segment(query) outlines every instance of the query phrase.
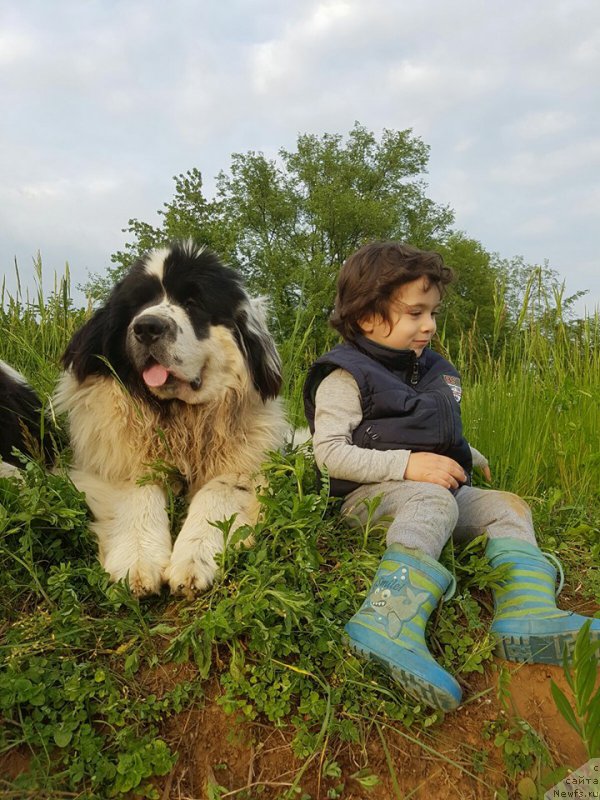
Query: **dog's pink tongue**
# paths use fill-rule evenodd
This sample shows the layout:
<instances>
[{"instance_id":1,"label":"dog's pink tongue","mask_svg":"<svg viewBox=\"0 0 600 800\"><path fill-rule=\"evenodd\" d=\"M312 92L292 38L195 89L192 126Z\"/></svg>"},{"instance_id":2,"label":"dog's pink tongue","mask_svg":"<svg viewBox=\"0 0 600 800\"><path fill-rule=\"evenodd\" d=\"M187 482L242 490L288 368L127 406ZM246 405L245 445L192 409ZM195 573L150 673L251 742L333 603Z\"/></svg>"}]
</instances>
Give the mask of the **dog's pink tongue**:
<instances>
[{"instance_id":1,"label":"dog's pink tongue","mask_svg":"<svg viewBox=\"0 0 600 800\"><path fill-rule=\"evenodd\" d=\"M160 364L156 364L143 371L143 378L147 386L152 387L158 387L164 385L168 378L169 371Z\"/></svg>"}]
</instances>

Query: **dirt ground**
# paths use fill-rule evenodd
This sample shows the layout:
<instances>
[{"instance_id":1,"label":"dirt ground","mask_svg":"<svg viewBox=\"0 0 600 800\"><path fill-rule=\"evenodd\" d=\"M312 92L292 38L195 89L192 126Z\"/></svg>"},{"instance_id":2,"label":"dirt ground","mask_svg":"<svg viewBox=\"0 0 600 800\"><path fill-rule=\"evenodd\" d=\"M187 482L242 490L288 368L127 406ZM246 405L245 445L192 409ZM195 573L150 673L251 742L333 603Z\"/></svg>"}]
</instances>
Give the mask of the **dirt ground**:
<instances>
[{"instance_id":1,"label":"dirt ground","mask_svg":"<svg viewBox=\"0 0 600 800\"><path fill-rule=\"evenodd\" d=\"M520 796L509 780L498 748L482 736L485 721L499 719L501 709L494 690L485 692L497 679L497 672L489 669L486 675L479 676L472 701L468 701L431 733L402 729L398 734L386 728L387 755L376 729L372 729L365 751L344 744L334 756L342 771L341 777L322 777L322 753L317 753L305 769L298 786L314 800L341 798L345 800L392 800L396 798L451 798L482 800L495 797L495 788L507 786L510 798ZM294 732L262 725L243 723L225 714L215 701L218 690L215 684L213 696L203 708L172 719L165 731L166 740L179 751L180 757L171 774L160 782L161 800L206 800L211 784L224 787L218 798L230 798L275 800L282 797L303 765L294 757L289 743ZM515 713L529 722L543 739L556 765L577 768L588 759L579 738L558 712L550 692L551 678L570 696L561 667L510 664L511 677L510 692ZM351 777L366 766L380 781L374 788L367 789ZM388 764L392 761L394 777ZM419 742L433 750L428 752Z\"/></svg>"},{"instance_id":2,"label":"dirt ground","mask_svg":"<svg viewBox=\"0 0 600 800\"><path fill-rule=\"evenodd\" d=\"M343 745L327 758L336 760L342 774L338 777L323 777L323 752L318 752L305 764L294 757L290 744L294 731L239 720L226 714L217 702L219 687L215 679L203 707L189 710L169 719L164 726L163 737L180 756L171 773L155 782L162 800L206 800L232 798L243 800L278 800L293 784L299 770L304 769L298 784L301 790L296 796L300 799L304 791L313 800L375 800L456 798L460 800L490 800L495 797L495 788L506 787L510 799L520 797L515 784L509 780L498 748L482 735L485 723L500 718L503 712L496 696L497 670L488 666L485 675L477 676L477 681L465 703L431 731L385 728L385 748L375 726L371 730L365 750L357 746ZM546 744L556 766L578 767L588 760L580 739L559 713L551 696L550 678L570 697L561 667L510 664L510 694L515 714L530 723ZM169 664L146 676L149 690L156 691L193 677L193 666ZM13 778L28 766L25 754L14 751L0 758L0 775ZM379 778L378 784L367 790L353 776L362 770Z\"/></svg>"},{"instance_id":3,"label":"dirt ground","mask_svg":"<svg viewBox=\"0 0 600 800\"><path fill-rule=\"evenodd\" d=\"M318 752L306 763L296 758L291 747L294 731L256 722L250 723L226 714L218 703L220 690L217 678L212 679L203 704L165 720L161 735L180 757L169 775L154 781L162 800L280 800L293 784L300 790L292 796L314 800L434 800L452 798L459 800L494 800L498 788L505 787L510 800L522 798L515 781L510 780L498 746L483 734L485 723L513 715L528 722L545 743L555 766L575 769L589 760L580 738L559 713L551 694L551 678L570 699L571 694L561 666L527 665L499 661L486 665L485 674L469 676L470 688L461 707L432 728L423 731L395 724L385 728L385 745L375 725L371 727L365 746L342 744L334 751L327 741L327 760L338 762L340 775L333 776L324 768L325 749ZM145 692L161 695L178 683L196 678L195 667L190 663L179 665L169 662L138 676ZM13 779L28 766L28 753L15 751L0 755L0 778ZM509 709L504 710L497 696L499 665L510 671ZM378 784L367 789L355 778L365 774L377 776ZM577 612L591 615L598 608L593 602L579 602Z\"/></svg>"}]
</instances>

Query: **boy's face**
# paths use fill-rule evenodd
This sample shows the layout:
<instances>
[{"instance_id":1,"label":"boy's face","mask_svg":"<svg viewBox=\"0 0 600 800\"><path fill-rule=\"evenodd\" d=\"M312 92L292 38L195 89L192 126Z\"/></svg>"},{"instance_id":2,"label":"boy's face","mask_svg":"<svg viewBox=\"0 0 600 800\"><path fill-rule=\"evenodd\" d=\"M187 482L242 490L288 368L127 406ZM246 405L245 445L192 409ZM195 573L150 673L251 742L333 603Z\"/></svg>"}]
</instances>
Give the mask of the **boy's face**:
<instances>
[{"instance_id":1,"label":"boy's face","mask_svg":"<svg viewBox=\"0 0 600 800\"><path fill-rule=\"evenodd\" d=\"M410 349L420 356L436 331L436 317L442 300L439 290L434 284L428 287L423 277L403 285L393 293L390 299L389 314L391 326L378 315L370 315L359 321L363 336L377 343L400 350Z\"/></svg>"}]
</instances>

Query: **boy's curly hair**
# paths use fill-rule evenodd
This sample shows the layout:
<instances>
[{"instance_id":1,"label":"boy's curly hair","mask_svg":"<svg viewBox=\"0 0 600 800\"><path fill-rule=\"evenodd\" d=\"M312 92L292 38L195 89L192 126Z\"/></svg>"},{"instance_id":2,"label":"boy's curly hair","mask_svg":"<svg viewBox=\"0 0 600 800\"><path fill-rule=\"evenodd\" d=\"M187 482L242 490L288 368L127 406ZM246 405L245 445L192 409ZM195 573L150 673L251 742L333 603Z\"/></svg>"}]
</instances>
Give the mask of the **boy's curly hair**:
<instances>
[{"instance_id":1,"label":"boy's curly hair","mask_svg":"<svg viewBox=\"0 0 600 800\"><path fill-rule=\"evenodd\" d=\"M444 262L442 256L434 251L426 251L395 241L375 241L360 248L345 261L339 274L334 308L329 322L345 340L354 340L361 331L359 321L370 315L378 315L391 326L389 311L393 293L400 287L421 277L425 279L426 289L435 284L442 297L448 284L454 279L454 273Z\"/></svg>"}]
</instances>

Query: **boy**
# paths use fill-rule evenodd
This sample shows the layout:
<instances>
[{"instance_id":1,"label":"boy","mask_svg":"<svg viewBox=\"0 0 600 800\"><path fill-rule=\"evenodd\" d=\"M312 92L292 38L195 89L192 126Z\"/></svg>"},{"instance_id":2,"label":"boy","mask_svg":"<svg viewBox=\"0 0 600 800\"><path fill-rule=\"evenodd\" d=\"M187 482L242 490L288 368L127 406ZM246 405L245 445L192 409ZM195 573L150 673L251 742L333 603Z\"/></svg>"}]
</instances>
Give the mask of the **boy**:
<instances>
[{"instance_id":1,"label":"boy","mask_svg":"<svg viewBox=\"0 0 600 800\"><path fill-rule=\"evenodd\" d=\"M449 362L428 347L436 330L436 316L446 288L454 276L438 254L394 242L377 242L364 246L347 259L340 272L332 324L345 340L312 365L305 384L305 410L312 433L316 465L329 471L332 495L344 497L343 512L365 522L365 499L382 496L375 516L391 516L386 550L365 602L345 627L352 649L382 661L405 690L421 701L444 710L456 709L461 700L461 690L454 678L434 661L423 638L427 621L440 598L451 598L456 581L438 560L447 538L466 539L488 532L487 552L491 565L509 564L508 576L494 592L495 614L491 629L497 640L496 653L507 660L559 664L565 644L571 650L586 617L557 609L554 600L556 570L537 547L530 510L524 500L510 493L471 487L473 461L491 478L486 460L463 438L460 411L461 388L459 374ZM600 620L592 621L591 636L600 640Z\"/></svg>"}]
</instances>

